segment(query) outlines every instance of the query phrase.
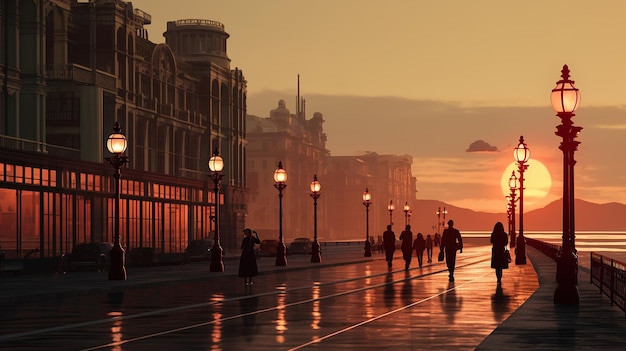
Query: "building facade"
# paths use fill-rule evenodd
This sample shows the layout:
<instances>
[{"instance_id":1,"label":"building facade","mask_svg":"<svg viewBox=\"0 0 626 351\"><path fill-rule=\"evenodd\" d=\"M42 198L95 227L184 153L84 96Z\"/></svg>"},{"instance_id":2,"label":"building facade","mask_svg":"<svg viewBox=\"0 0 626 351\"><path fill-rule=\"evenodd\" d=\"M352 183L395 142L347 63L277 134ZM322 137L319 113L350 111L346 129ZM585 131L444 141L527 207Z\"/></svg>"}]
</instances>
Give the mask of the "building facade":
<instances>
[{"instance_id":1,"label":"building facade","mask_svg":"<svg viewBox=\"0 0 626 351\"><path fill-rule=\"evenodd\" d=\"M331 156L326 147L326 135L321 127L324 121L321 113L316 113L308 120L298 106L293 114L287 109L285 100L280 100L276 109L272 110L268 118L248 116L248 181L250 192L248 223L268 239L278 238L280 220L278 192L274 185L273 175L280 160L288 174L287 186L283 191L283 238L286 244L297 237L313 238L313 224L314 210L309 186L315 174L321 185L321 195L318 201L318 236L321 241L364 240L369 226L369 235L377 238L391 221L387 206L392 200L396 207L392 217L394 231L404 230L405 219L403 209L405 203L412 207L416 197L416 180L411 171L412 157L405 155L380 155L374 152L356 156ZM366 209L361 198L367 188L372 196L372 201L366 221Z\"/></svg>"},{"instance_id":2,"label":"building facade","mask_svg":"<svg viewBox=\"0 0 626 351\"><path fill-rule=\"evenodd\" d=\"M122 170L121 241L125 248L151 247L158 253L182 252L189 240L213 237L215 205L220 205L220 228L222 244L226 250L237 250L247 211L246 146L245 127L247 84L241 69L231 67L227 51L228 34L221 23L209 20L191 19L168 22L164 43L153 43L148 38L149 14L122 0L35 0L31 1L3 0L0 6L0 119L0 219L11 229L0 232L0 244L8 257L21 258L34 249L39 257L56 257L81 242L112 241L114 184L113 167L104 163L108 154L105 143L115 121L119 122L128 140L129 165ZM214 150L218 150L225 163L220 199L215 198L206 163Z\"/></svg>"},{"instance_id":3,"label":"building facade","mask_svg":"<svg viewBox=\"0 0 626 351\"><path fill-rule=\"evenodd\" d=\"M313 238L314 222L314 209L313 200L310 196L310 184L316 174L321 186L320 197L318 201L318 234L320 238L327 237L329 228L327 222L327 203L329 196L326 191L327 180L327 169L329 152L326 148L326 136L322 127L324 121L321 113L316 112L311 119L306 119L304 108L296 106L296 113L291 113L287 108L284 100L280 100L276 109L271 111L269 118L248 116L247 132L248 148L248 186L250 192L247 223L267 239L277 239L280 217L278 191L274 186L273 175L280 161L288 175L287 186L283 191L283 239L286 245L297 237Z\"/></svg>"}]
</instances>

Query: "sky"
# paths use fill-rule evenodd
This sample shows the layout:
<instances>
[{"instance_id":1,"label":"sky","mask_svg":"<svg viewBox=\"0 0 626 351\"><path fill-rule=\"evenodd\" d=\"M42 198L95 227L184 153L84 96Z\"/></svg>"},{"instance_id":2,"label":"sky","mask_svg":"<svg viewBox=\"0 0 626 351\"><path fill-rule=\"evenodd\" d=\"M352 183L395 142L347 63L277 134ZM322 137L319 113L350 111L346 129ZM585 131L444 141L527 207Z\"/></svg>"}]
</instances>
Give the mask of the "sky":
<instances>
[{"instance_id":1,"label":"sky","mask_svg":"<svg viewBox=\"0 0 626 351\"><path fill-rule=\"evenodd\" d=\"M322 112L331 155L356 155L368 151L384 154L405 154L413 156L413 173L417 179L418 199L439 200L457 206L487 212L506 212L505 184L513 168L513 150L522 134L531 152L530 165L526 173L525 211L542 207L562 196L562 153L559 149L561 138L554 134L560 121L550 106L549 96L560 76L563 65L567 64L581 94L581 105L573 119L575 124L584 128L577 139L581 143L575 155L575 197L597 203L626 202L626 179L622 147L626 146L626 67L625 22L626 0L597 1L569 0L538 1L462 0L434 1L404 0L228 0L134 0L133 5L152 15L152 24L147 26L151 41L160 43L168 21L183 19L207 19L222 22L229 34L228 51L232 69L239 67L247 80L248 113L266 118L282 98L295 113L298 74L300 78L300 93L305 98L308 119L316 112Z\"/></svg>"}]
</instances>

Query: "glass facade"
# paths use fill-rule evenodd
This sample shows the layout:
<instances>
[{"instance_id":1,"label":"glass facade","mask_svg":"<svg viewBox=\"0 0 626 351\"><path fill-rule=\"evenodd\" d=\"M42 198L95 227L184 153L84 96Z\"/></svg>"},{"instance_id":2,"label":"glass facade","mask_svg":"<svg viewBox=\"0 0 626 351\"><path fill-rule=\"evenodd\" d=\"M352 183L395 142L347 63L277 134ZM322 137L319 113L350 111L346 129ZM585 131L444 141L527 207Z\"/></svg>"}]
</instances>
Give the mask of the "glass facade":
<instances>
[{"instance_id":1,"label":"glass facade","mask_svg":"<svg viewBox=\"0 0 626 351\"><path fill-rule=\"evenodd\" d=\"M80 163L75 165L75 169L69 169L67 162L52 162L48 159L38 167L36 160L30 159L27 167L14 162L0 162L0 247L8 259L59 257L80 243L113 241L115 188L112 167L105 165ZM161 177L159 181L139 180L150 177L149 173L122 169L120 216L120 242L127 252L135 248L153 248L156 253L180 253L184 251L189 240L207 238L214 226L210 217L214 210L214 195L206 190L207 182Z\"/></svg>"}]
</instances>

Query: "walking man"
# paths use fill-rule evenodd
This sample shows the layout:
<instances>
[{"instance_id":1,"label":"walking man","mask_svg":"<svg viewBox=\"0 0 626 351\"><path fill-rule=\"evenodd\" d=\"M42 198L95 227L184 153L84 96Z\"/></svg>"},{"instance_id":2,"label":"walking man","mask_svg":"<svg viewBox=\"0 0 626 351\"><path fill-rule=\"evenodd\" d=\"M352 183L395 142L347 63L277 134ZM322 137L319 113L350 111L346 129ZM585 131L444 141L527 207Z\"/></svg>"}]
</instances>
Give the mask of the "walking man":
<instances>
[{"instance_id":1,"label":"walking man","mask_svg":"<svg viewBox=\"0 0 626 351\"><path fill-rule=\"evenodd\" d=\"M395 250L395 242L396 240L395 233L391 230L392 226L387 224L387 230L383 234L383 247L385 251L386 258L387 264L388 262L388 267L392 268L392 263L393 257Z\"/></svg>"},{"instance_id":2,"label":"walking man","mask_svg":"<svg viewBox=\"0 0 626 351\"><path fill-rule=\"evenodd\" d=\"M412 245L412 233L410 229L410 225L407 224L404 231L400 235L401 244L401 248L403 256L405 263L405 270L408 270L412 259L412 250L413 252Z\"/></svg>"},{"instance_id":3,"label":"walking man","mask_svg":"<svg viewBox=\"0 0 626 351\"><path fill-rule=\"evenodd\" d=\"M448 227L444 231L441 238L441 245L440 250L445 252L446 264L448 268L449 272L449 281L454 282L454 272L456 260L456 250L460 250L461 254L463 251L463 247L462 238L460 233L457 229L453 227L454 223L453 220L448 220Z\"/></svg>"}]
</instances>

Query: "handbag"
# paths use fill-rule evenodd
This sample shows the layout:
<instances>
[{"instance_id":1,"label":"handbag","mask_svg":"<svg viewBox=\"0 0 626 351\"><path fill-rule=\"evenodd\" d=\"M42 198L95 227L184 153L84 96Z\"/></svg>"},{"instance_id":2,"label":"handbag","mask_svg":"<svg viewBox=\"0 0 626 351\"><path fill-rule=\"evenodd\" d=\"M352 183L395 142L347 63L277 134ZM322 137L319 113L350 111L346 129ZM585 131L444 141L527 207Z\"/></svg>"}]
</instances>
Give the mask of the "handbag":
<instances>
[{"instance_id":1,"label":"handbag","mask_svg":"<svg viewBox=\"0 0 626 351\"><path fill-rule=\"evenodd\" d=\"M511 264L512 259L511 258L510 251L507 249L506 248L504 252L505 258L509 264L510 262Z\"/></svg>"},{"instance_id":2,"label":"handbag","mask_svg":"<svg viewBox=\"0 0 626 351\"><path fill-rule=\"evenodd\" d=\"M440 262L444 260L444 252L442 251L440 251L438 255L438 261L440 261Z\"/></svg>"}]
</instances>

